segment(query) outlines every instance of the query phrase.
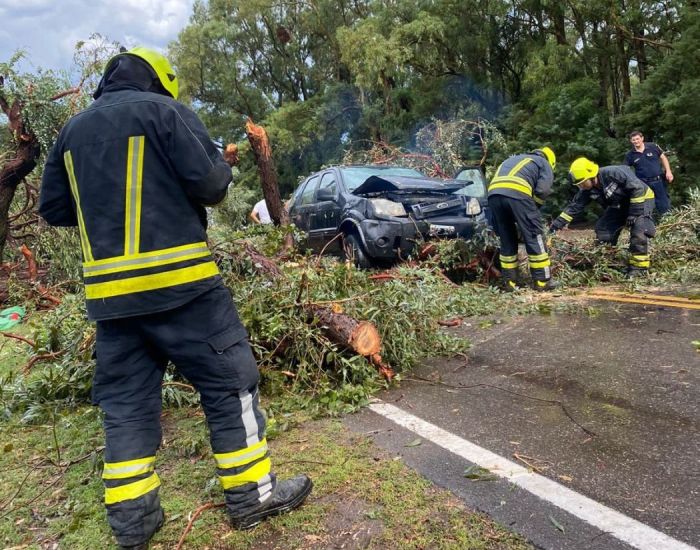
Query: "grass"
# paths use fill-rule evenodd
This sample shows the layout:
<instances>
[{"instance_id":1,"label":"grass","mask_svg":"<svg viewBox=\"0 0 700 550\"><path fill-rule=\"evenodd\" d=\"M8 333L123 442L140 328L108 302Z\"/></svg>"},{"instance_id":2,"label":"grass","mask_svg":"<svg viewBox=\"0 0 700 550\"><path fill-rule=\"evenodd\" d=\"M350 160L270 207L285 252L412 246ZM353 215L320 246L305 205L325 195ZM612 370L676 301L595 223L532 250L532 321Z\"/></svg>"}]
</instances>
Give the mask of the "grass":
<instances>
[{"instance_id":1,"label":"grass","mask_svg":"<svg viewBox=\"0 0 700 550\"><path fill-rule=\"evenodd\" d=\"M223 508L209 509L200 516L186 540L186 549L265 548L289 549L343 547L384 548L525 549L531 546L478 513L469 510L452 494L435 486L372 444L365 436L349 434L339 420L311 421L295 417L295 426L271 442L274 468L281 477L307 471L316 484L306 504L294 513L276 518L249 532L239 532L229 528ZM7 548L52 548L89 549L114 547L102 508L101 447L102 438L99 414L92 408L84 408L56 419L56 432L62 465L80 458L79 462L67 468L56 465L60 459L53 443L54 425L26 426L13 423L0 424L0 495L0 546ZM168 409L163 416L164 442L158 457L158 470L163 483L161 494L167 518L166 524L153 540L152 549L174 549L187 524L191 513L206 502L222 502L222 493L215 478L205 425L198 409Z\"/></svg>"}]
</instances>

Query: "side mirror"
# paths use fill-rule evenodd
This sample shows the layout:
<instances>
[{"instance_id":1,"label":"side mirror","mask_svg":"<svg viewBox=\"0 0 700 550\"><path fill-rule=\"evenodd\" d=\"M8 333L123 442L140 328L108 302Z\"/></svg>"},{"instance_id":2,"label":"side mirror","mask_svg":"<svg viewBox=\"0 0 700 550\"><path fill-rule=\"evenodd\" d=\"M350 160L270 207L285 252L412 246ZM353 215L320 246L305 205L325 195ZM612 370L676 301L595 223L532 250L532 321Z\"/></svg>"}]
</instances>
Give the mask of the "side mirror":
<instances>
[{"instance_id":1,"label":"side mirror","mask_svg":"<svg viewBox=\"0 0 700 550\"><path fill-rule=\"evenodd\" d=\"M318 190L316 199L320 202L321 201L333 201L335 198L335 190L331 188L324 188Z\"/></svg>"}]
</instances>

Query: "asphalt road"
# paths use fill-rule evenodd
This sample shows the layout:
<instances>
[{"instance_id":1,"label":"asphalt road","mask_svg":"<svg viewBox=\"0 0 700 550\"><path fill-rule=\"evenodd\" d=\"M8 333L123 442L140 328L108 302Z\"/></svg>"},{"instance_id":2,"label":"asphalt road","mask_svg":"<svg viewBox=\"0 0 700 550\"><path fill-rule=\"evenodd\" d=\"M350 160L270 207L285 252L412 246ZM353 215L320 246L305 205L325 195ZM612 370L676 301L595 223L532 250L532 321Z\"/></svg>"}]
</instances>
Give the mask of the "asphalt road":
<instances>
[{"instance_id":1,"label":"asphalt road","mask_svg":"<svg viewBox=\"0 0 700 550\"><path fill-rule=\"evenodd\" d=\"M699 404L700 356L692 342L700 339L700 310L604 302L591 302L590 314L552 315L507 319L484 328L477 322L457 328L475 343L466 358L428 360L397 387L379 396L382 401L540 474L692 547L700 544L700 409ZM386 448L440 486L447 487L472 507L483 511L544 549L611 549L632 547L605 530L597 528L507 480L467 479L464 474L470 462L369 409L346 419L349 429L370 435L379 446Z\"/></svg>"}]
</instances>

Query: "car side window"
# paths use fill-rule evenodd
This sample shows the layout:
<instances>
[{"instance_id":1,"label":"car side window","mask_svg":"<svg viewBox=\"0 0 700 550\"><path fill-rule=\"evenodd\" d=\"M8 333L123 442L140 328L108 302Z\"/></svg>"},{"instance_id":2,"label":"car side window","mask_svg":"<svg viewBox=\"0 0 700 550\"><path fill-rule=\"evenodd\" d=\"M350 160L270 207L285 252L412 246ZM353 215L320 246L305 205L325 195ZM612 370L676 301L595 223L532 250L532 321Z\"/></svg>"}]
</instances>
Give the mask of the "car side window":
<instances>
[{"instance_id":1,"label":"car side window","mask_svg":"<svg viewBox=\"0 0 700 550\"><path fill-rule=\"evenodd\" d=\"M300 204L305 205L313 203L315 193L319 183L319 176L311 177L303 190L300 199Z\"/></svg>"},{"instance_id":2,"label":"car side window","mask_svg":"<svg viewBox=\"0 0 700 550\"><path fill-rule=\"evenodd\" d=\"M319 186L319 190L326 189L334 195L337 187L335 175L333 172L327 172L321 177L321 181Z\"/></svg>"},{"instance_id":3,"label":"car side window","mask_svg":"<svg viewBox=\"0 0 700 550\"><path fill-rule=\"evenodd\" d=\"M300 204L300 198L308 180L305 180L297 187L289 201L290 207L296 205Z\"/></svg>"}]
</instances>

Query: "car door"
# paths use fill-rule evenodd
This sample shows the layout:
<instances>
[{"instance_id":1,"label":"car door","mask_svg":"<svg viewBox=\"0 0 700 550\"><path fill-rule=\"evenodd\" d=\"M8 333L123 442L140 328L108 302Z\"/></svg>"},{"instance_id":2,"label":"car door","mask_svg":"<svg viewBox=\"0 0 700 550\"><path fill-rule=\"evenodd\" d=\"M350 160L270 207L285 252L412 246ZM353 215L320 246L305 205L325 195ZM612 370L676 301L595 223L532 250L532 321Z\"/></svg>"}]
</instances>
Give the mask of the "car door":
<instances>
[{"instance_id":1,"label":"car door","mask_svg":"<svg viewBox=\"0 0 700 550\"><path fill-rule=\"evenodd\" d=\"M340 218L340 207L338 203L338 192L337 179L334 170L328 170L321 175L321 179L315 196L316 210L316 214L313 225L310 230L310 246L319 251L335 238ZM327 250L339 250L339 244L334 240Z\"/></svg>"},{"instance_id":2,"label":"car door","mask_svg":"<svg viewBox=\"0 0 700 550\"><path fill-rule=\"evenodd\" d=\"M307 180L296 197L293 204L290 209L290 219L295 226L305 233L307 241L306 245L311 247L311 243L309 237L309 233L315 222L316 215L314 198L316 190L320 181L319 175L314 175Z\"/></svg>"}]
</instances>

